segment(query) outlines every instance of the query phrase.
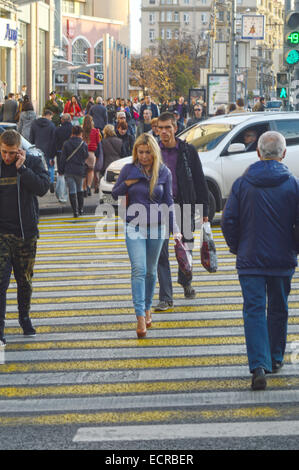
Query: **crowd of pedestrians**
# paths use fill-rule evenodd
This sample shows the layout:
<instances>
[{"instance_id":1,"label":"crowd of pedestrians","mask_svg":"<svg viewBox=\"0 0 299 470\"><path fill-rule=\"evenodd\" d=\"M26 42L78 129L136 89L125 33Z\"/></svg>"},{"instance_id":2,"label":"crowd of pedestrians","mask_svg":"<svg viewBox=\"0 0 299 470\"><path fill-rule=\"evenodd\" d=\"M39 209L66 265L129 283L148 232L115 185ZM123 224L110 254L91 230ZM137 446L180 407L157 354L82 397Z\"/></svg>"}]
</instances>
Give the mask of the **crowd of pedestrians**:
<instances>
[{"instance_id":1,"label":"crowd of pedestrians","mask_svg":"<svg viewBox=\"0 0 299 470\"><path fill-rule=\"evenodd\" d=\"M201 100L194 100L188 107L183 97L176 102L164 103L159 107L148 97L141 101L115 99L90 98L84 110L75 95L63 105L57 98L55 92L51 92L41 117L37 116L27 94L22 97L21 109L11 93L6 99L2 118L9 122L16 122L18 131L8 130L2 133L0 139L0 342L5 343L4 333L7 291L12 270L17 281L19 322L25 336L35 336L36 332L29 317L32 288L32 279L38 233L38 196L42 196L49 190L54 193L55 157L58 175L64 176L74 217L83 214L84 198L90 196L92 184L97 193L99 178L113 160L132 155L132 162L123 167L112 192L114 199L124 195L126 202L125 239L131 266L132 297L137 321L136 330L137 338L144 338L152 324L152 303L157 277L159 281L159 301L154 310L163 311L173 306L173 291L168 249L170 236L183 241L192 257L195 203L203 206L203 222L207 222L209 205L208 190L198 153L193 146L178 138L178 132L202 120L206 114L206 104ZM222 217L222 231L231 252L237 255L237 268L244 301L243 310L246 345L253 390L264 390L266 386L266 373L274 373L282 368L286 344L288 315L288 297L299 250L299 182L281 162L286 154L286 141L278 132L266 132L258 140L256 135L248 133L246 143L249 149L254 143L260 161L251 165L244 175L235 181ZM39 158L33 157L21 150L20 133L43 151L48 169L48 173ZM185 299L195 299L196 292L192 285L192 277L187 277L179 266L177 282L182 286ZM219 107L215 114L246 112L242 98L233 103ZM128 209L138 203L143 209L137 224L130 224L135 217ZM187 225L184 219L186 206L192 207ZM261 98L256 110L262 110L265 102ZM166 216L160 208L164 203L169 209Z\"/></svg>"}]
</instances>

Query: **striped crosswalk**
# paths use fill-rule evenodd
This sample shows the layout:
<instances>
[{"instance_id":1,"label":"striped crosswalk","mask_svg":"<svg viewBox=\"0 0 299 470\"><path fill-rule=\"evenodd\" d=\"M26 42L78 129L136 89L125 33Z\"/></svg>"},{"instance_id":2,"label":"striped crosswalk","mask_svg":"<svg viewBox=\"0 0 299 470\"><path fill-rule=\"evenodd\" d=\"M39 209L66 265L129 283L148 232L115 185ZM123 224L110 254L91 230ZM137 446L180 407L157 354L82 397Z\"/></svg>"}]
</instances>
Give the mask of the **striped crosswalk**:
<instances>
[{"instance_id":1,"label":"striped crosswalk","mask_svg":"<svg viewBox=\"0 0 299 470\"><path fill-rule=\"evenodd\" d=\"M114 239L112 225L108 230L108 236L103 240L98 239L95 232L97 217L86 216L75 220L70 217L41 218L38 251L35 269L31 316L37 331L36 339L23 339L17 319L16 285L12 279L7 298L6 348L0 370L0 429L31 426L72 426L74 442L117 441L140 439L167 439L167 426L178 439L209 436L213 437L262 436L273 435L299 436L299 274L295 274L289 303L290 315L285 366L279 375L268 375L268 386L265 392L251 392L242 320L242 298L235 268L235 257L229 253L219 226L212 227L218 254L219 268L217 273L209 274L201 267L198 250L194 257L194 284L198 296L192 300L184 299L181 287L174 283L174 307L170 311L153 314L153 326L149 331L146 339L138 340L130 290L130 269L122 232ZM172 250L171 265L175 279L177 264Z\"/></svg>"}]
</instances>

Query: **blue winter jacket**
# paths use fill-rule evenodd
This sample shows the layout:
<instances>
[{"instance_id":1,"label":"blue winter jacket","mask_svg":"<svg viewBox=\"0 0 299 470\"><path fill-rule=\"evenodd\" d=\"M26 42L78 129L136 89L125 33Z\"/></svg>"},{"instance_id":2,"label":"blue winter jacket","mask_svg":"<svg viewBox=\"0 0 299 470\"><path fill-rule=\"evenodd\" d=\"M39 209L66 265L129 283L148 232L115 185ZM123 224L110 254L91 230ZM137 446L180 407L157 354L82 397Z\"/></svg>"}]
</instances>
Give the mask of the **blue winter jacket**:
<instances>
[{"instance_id":1,"label":"blue winter jacket","mask_svg":"<svg viewBox=\"0 0 299 470\"><path fill-rule=\"evenodd\" d=\"M252 164L241 177L237 179L234 183L223 213L221 225L225 239L232 253L237 254L236 266L239 274L273 275L282 276L291 275L297 265L297 247L294 232L294 227L299 224L299 181L291 173L285 165L275 160L263 160Z\"/></svg>"},{"instance_id":2,"label":"blue winter jacket","mask_svg":"<svg viewBox=\"0 0 299 470\"><path fill-rule=\"evenodd\" d=\"M172 178L170 170L163 163L160 167L157 183L151 198L150 195L150 181L136 164L131 163L124 166L121 171L117 181L112 190L112 195L115 200L120 196L128 195L128 203L126 215L126 222L129 223L138 216L141 225L155 225L167 222L164 216L169 216L169 226L170 232L178 232L175 219L173 204L174 204L172 192ZM137 179L138 182L128 187L125 182L127 179ZM144 217L139 213L137 203L145 209ZM163 213L163 204L169 208L169 212Z\"/></svg>"}]
</instances>

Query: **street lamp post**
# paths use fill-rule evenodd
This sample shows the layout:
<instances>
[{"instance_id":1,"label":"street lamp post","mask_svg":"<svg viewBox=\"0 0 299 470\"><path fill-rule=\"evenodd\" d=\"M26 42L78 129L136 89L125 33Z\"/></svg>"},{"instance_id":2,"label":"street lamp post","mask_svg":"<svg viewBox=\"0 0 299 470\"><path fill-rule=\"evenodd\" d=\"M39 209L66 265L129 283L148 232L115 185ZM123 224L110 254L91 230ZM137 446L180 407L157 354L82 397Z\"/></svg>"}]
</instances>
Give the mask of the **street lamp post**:
<instances>
[{"instance_id":1,"label":"street lamp post","mask_svg":"<svg viewBox=\"0 0 299 470\"><path fill-rule=\"evenodd\" d=\"M231 15L230 44L231 48L230 53L230 81L229 98L231 103L234 103L236 99L236 68L235 64L236 52L236 0L231 0Z\"/></svg>"}]
</instances>

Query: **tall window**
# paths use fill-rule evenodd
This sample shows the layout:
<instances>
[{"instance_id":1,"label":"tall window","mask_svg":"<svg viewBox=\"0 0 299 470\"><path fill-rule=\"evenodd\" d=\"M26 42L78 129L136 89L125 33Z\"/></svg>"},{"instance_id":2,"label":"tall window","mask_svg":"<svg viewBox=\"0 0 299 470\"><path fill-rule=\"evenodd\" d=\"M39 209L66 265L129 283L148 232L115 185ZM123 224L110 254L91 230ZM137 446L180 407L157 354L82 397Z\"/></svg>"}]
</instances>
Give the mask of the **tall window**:
<instances>
[{"instance_id":1,"label":"tall window","mask_svg":"<svg viewBox=\"0 0 299 470\"><path fill-rule=\"evenodd\" d=\"M20 47L19 51L20 57L19 55L20 73L20 89L23 85L27 85L27 56L26 52L27 48L27 27L26 23L20 22L19 25L19 36L20 42L19 40Z\"/></svg>"},{"instance_id":2,"label":"tall window","mask_svg":"<svg viewBox=\"0 0 299 470\"><path fill-rule=\"evenodd\" d=\"M88 62L88 50L89 46L88 46L87 42L80 38L74 42L74 43L72 47L72 61L74 65L87 64Z\"/></svg>"},{"instance_id":3,"label":"tall window","mask_svg":"<svg viewBox=\"0 0 299 470\"><path fill-rule=\"evenodd\" d=\"M62 3L62 12L65 13L75 13L75 2L71 0L63 0Z\"/></svg>"},{"instance_id":4,"label":"tall window","mask_svg":"<svg viewBox=\"0 0 299 470\"><path fill-rule=\"evenodd\" d=\"M183 18L183 20L185 24L189 24L189 20L190 18L188 13L184 13Z\"/></svg>"},{"instance_id":5,"label":"tall window","mask_svg":"<svg viewBox=\"0 0 299 470\"><path fill-rule=\"evenodd\" d=\"M149 31L149 39L150 41L154 41L155 39L155 30L151 29Z\"/></svg>"},{"instance_id":6,"label":"tall window","mask_svg":"<svg viewBox=\"0 0 299 470\"><path fill-rule=\"evenodd\" d=\"M103 41L100 41L97 45L94 50L94 59L95 63L99 64L96 71L99 72L103 72Z\"/></svg>"}]
</instances>

